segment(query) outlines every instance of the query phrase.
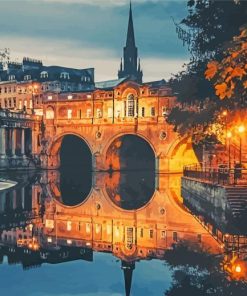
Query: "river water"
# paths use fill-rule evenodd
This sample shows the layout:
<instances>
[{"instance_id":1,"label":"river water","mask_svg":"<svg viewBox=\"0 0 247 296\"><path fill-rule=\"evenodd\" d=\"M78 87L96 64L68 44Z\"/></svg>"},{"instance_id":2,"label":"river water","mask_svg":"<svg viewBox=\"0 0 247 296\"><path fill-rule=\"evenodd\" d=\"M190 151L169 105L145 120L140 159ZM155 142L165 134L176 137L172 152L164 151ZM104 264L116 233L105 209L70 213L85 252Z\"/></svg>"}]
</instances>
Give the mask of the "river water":
<instances>
[{"instance_id":1,"label":"river water","mask_svg":"<svg viewBox=\"0 0 247 296\"><path fill-rule=\"evenodd\" d=\"M19 183L13 187L0 192L0 280L1 278L0 295L54 296L105 295L218 295L247 295L246 283L241 280L246 276L245 263L246 253L234 261L241 266L241 273L234 273L229 263L233 254L226 247L225 234L217 235L221 230L214 231L198 214L196 216L184 206L180 193L180 175L158 175L151 171L114 172L110 173L93 173L72 168L60 171L53 171L1 174L0 177L13 180ZM230 294L234 289L234 294Z\"/></svg>"}]
</instances>

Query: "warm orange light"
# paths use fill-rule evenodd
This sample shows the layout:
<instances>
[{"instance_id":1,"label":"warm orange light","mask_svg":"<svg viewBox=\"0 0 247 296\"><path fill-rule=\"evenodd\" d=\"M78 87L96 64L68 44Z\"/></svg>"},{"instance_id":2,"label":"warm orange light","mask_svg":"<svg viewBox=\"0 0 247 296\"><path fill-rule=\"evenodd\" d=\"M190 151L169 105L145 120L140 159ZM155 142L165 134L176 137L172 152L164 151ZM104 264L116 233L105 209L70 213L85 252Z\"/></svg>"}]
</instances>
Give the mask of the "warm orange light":
<instances>
[{"instance_id":1,"label":"warm orange light","mask_svg":"<svg viewBox=\"0 0 247 296\"><path fill-rule=\"evenodd\" d=\"M235 268L236 273L241 273L242 269L240 265L238 264Z\"/></svg>"},{"instance_id":2,"label":"warm orange light","mask_svg":"<svg viewBox=\"0 0 247 296\"><path fill-rule=\"evenodd\" d=\"M224 116L227 116L228 112L226 110L222 112L223 117Z\"/></svg>"},{"instance_id":3,"label":"warm orange light","mask_svg":"<svg viewBox=\"0 0 247 296\"><path fill-rule=\"evenodd\" d=\"M245 127L242 125L238 127L238 132L241 133L245 132Z\"/></svg>"},{"instance_id":4,"label":"warm orange light","mask_svg":"<svg viewBox=\"0 0 247 296\"><path fill-rule=\"evenodd\" d=\"M227 138L231 138L232 137L232 133L233 132L229 131L227 133Z\"/></svg>"}]
</instances>

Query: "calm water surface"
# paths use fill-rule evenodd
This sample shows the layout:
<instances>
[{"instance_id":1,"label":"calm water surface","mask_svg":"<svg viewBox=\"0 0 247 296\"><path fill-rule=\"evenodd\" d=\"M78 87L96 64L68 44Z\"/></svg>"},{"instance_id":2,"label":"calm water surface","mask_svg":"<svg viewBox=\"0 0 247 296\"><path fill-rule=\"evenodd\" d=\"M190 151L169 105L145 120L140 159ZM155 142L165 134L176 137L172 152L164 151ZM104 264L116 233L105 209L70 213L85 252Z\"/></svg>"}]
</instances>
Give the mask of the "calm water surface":
<instances>
[{"instance_id":1,"label":"calm water surface","mask_svg":"<svg viewBox=\"0 0 247 296\"><path fill-rule=\"evenodd\" d=\"M232 251L227 250L220 237L216 237L209 227L205 227L200 216L196 217L183 206L180 194L180 175L156 175L152 172L96 173L73 170L49 171L37 173L14 173L6 175L2 173L0 177L19 181L16 186L0 193L0 272L1 283L0 288L1 295L57 295L61 296L74 295L194 295L247 295L245 283L228 272L222 272L222 265L227 266ZM245 262L244 252L239 260ZM226 294L234 288L235 294ZM244 279L245 272L240 275Z\"/></svg>"}]
</instances>

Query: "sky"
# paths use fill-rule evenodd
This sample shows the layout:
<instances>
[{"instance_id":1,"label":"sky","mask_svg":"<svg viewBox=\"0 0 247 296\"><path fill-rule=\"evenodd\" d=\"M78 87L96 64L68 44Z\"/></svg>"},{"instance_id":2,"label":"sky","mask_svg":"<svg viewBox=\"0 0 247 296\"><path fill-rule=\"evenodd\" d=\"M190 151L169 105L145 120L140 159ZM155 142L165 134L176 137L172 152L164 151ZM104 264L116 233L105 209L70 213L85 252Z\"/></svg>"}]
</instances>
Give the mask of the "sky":
<instances>
[{"instance_id":1,"label":"sky","mask_svg":"<svg viewBox=\"0 0 247 296\"><path fill-rule=\"evenodd\" d=\"M0 0L0 48L10 48L12 61L21 61L24 56L43 60L43 65L58 65L77 68L95 68L95 77L97 81L116 79L126 38L129 8L129 0ZM167 78L181 70L183 65L188 59L188 52L177 37L172 17L178 22L187 14L186 0L132 0L135 34L145 81Z\"/></svg>"}]
</instances>

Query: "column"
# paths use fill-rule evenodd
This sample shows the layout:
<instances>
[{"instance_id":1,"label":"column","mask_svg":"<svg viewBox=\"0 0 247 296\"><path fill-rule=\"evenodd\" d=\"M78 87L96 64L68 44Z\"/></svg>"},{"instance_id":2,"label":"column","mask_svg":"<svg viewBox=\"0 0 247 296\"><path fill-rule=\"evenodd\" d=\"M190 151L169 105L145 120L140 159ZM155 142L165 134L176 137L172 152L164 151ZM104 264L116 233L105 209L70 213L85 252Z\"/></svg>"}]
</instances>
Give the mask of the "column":
<instances>
[{"instance_id":1,"label":"column","mask_svg":"<svg viewBox=\"0 0 247 296\"><path fill-rule=\"evenodd\" d=\"M25 208L25 187L22 187L21 190L21 206L24 211Z\"/></svg>"},{"instance_id":2,"label":"column","mask_svg":"<svg viewBox=\"0 0 247 296\"><path fill-rule=\"evenodd\" d=\"M0 213L4 213L5 212L6 202L6 192L2 191L0 195Z\"/></svg>"},{"instance_id":3,"label":"column","mask_svg":"<svg viewBox=\"0 0 247 296\"><path fill-rule=\"evenodd\" d=\"M0 140L1 138L0 145L0 156L6 156L6 132L5 128L1 127L0 128Z\"/></svg>"},{"instance_id":4,"label":"column","mask_svg":"<svg viewBox=\"0 0 247 296\"><path fill-rule=\"evenodd\" d=\"M11 134L11 153L13 157L16 157L15 153L16 147L16 130L17 129L13 128Z\"/></svg>"},{"instance_id":5,"label":"column","mask_svg":"<svg viewBox=\"0 0 247 296\"><path fill-rule=\"evenodd\" d=\"M25 129L21 129L21 155L24 156L25 156Z\"/></svg>"},{"instance_id":6,"label":"column","mask_svg":"<svg viewBox=\"0 0 247 296\"><path fill-rule=\"evenodd\" d=\"M2 127L0 127L0 167L6 167L7 165L6 147L6 129Z\"/></svg>"}]
</instances>

